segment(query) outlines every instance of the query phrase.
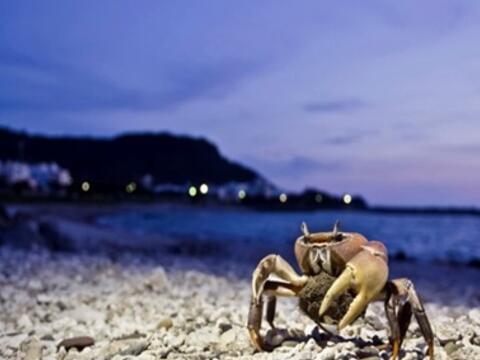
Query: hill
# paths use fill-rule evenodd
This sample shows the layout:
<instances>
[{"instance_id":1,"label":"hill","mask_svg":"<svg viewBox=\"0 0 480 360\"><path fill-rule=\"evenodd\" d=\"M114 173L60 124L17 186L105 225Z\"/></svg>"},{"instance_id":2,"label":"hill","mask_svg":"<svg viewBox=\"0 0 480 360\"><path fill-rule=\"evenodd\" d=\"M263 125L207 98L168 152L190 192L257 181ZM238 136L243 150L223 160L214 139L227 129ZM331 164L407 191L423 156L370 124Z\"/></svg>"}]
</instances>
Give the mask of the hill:
<instances>
[{"instance_id":1,"label":"hill","mask_svg":"<svg viewBox=\"0 0 480 360\"><path fill-rule=\"evenodd\" d=\"M70 171L75 183L87 180L94 183L123 188L127 182L139 179L147 174L152 175L156 183L169 183L178 184L206 182L216 184L221 184L232 181L246 182L254 180L259 177L255 171L227 159L221 155L216 146L207 140L184 136L176 136L165 133L145 133L129 134L108 138L72 137L49 137L18 132L7 129L0 129L0 160L18 160L30 163L45 162L55 162Z\"/></svg>"}]
</instances>

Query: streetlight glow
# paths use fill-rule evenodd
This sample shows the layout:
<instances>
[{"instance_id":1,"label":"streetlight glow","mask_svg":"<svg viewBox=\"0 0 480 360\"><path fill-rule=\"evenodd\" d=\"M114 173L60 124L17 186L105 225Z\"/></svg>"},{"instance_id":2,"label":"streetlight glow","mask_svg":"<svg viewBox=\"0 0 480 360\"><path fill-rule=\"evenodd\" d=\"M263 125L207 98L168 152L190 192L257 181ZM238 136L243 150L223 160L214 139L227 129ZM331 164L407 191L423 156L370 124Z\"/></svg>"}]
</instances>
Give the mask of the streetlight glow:
<instances>
[{"instance_id":1,"label":"streetlight glow","mask_svg":"<svg viewBox=\"0 0 480 360\"><path fill-rule=\"evenodd\" d=\"M209 189L207 184L203 183L204 184L201 184L199 189L201 194L205 194L203 195L207 194Z\"/></svg>"},{"instance_id":2,"label":"streetlight glow","mask_svg":"<svg viewBox=\"0 0 480 360\"><path fill-rule=\"evenodd\" d=\"M83 183L82 181L81 187L82 191L87 192L90 190L90 183L88 181L84 181Z\"/></svg>"},{"instance_id":3,"label":"streetlight glow","mask_svg":"<svg viewBox=\"0 0 480 360\"><path fill-rule=\"evenodd\" d=\"M135 182L132 182L126 185L126 189L125 189L127 193L133 193L136 189L137 187Z\"/></svg>"},{"instance_id":4,"label":"streetlight glow","mask_svg":"<svg viewBox=\"0 0 480 360\"><path fill-rule=\"evenodd\" d=\"M245 190L241 189L243 190L239 190L238 194L238 198L241 200L242 200L246 197L246 193Z\"/></svg>"},{"instance_id":5,"label":"streetlight glow","mask_svg":"<svg viewBox=\"0 0 480 360\"><path fill-rule=\"evenodd\" d=\"M352 197L351 195L347 193L348 194L344 194L343 198L343 202L347 205L349 205L352 201Z\"/></svg>"},{"instance_id":6,"label":"streetlight glow","mask_svg":"<svg viewBox=\"0 0 480 360\"><path fill-rule=\"evenodd\" d=\"M188 193L191 197L195 197L197 194L197 190L195 186L191 186L188 191Z\"/></svg>"},{"instance_id":7,"label":"streetlight glow","mask_svg":"<svg viewBox=\"0 0 480 360\"><path fill-rule=\"evenodd\" d=\"M287 195L285 193L281 193L279 196L279 199L281 203L286 203L288 199Z\"/></svg>"}]
</instances>

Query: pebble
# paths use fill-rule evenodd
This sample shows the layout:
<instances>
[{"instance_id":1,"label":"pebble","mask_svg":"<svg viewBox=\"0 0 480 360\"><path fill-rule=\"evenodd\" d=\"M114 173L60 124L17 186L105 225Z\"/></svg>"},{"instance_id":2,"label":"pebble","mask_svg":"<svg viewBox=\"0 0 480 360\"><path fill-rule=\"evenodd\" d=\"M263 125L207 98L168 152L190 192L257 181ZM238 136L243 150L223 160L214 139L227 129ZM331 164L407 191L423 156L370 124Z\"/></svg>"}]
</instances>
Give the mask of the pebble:
<instances>
[{"instance_id":1,"label":"pebble","mask_svg":"<svg viewBox=\"0 0 480 360\"><path fill-rule=\"evenodd\" d=\"M237 332L233 328L221 334L220 339L220 343L224 346L226 346L232 343L236 340L237 334Z\"/></svg>"},{"instance_id":2,"label":"pebble","mask_svg":"<svg viewBox=\"0 0 480 360\"><path fill-rule=\"evenodd\" d=\"M468 312L468 317L473 320L476 324L480 325L480 309L476 308L472 309Z\"/></svg>"},{"instance_id":3,"label":"pebble","mask_svg":"<svg viewBox=\"0 0 480 360\"><path fill-rule=\"evenodd\" d=\"M24 314L20 316L20 317L17 321L17 326L21 329L25 330L29 329L33 326L32 322L30 318L27 314Z\"/></svg>"},{"instance_id":4,"label":"pebble","mask_svg":"<svg viewBox=\"0 0 480 360\"><path fill-rule=\"evenodd\" d=\"M165 318L158 322L156 329L161 329L163 328L167 330L171 328L173 326L173 322L171 318Z\"/></svg>"},{"instance_id":5,"label":"pebble","mask_svg":"<svg viewBox=\"0 0 480 360\"><path fill-rule=\"evenodd\" d=\"M42 356L42 350L43 350L41 342L35 337L31 338L29 338L22 342L20 346L20 352L21 350L24 354L23 360L41 360Z\"/></svg>"},{"instance_id":6,"label":"pebble","mask_svg":"<svg viewBox=\"0 0 480 360\"><path fill-rule=\"evenodd\" d=\"M92 346L93 346L95 342L93 338L88 336L80 336L78 337L68 338L61 341L57 346L58 349L64 347L67 351L73 348L80 351L87 347Z\"/></svg>"}]
</instances>

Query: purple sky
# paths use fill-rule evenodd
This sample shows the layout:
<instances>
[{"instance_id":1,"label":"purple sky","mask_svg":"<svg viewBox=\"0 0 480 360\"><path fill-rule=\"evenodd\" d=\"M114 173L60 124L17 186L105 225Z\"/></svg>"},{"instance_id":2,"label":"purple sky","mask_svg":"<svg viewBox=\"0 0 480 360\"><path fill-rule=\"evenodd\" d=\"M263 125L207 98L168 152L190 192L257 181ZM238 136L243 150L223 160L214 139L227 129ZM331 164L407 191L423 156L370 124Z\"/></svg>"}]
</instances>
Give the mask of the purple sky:
<instances>
[{"instance_id":1,"label":"purple sky","mask_svg":"<svg viewBox=\"0 0 480 360\"><path fill-rule=\"evenodd\" d=\"M2 1L0 8L0 124L37 133L107 135L140 130L167 131L206 137L216 143L225 155L255 168L278 185L295 191L311 185L335 193L350 192L362 194L373 204L480 205L480 1L362 1L322 2L244 1L48 1Z\"/></svg>"}]
</instances>

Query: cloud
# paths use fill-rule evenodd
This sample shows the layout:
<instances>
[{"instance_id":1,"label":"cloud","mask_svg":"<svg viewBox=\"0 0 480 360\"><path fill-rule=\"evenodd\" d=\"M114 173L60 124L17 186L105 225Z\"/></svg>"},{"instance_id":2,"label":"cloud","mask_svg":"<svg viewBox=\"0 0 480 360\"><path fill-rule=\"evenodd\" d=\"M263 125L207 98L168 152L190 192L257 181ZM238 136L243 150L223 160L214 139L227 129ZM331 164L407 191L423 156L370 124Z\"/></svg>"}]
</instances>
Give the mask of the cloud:
<instances>
[{"instance_id":1,"label":"cloud","mask_svg":"<svg viewBox=\"0 0 480 360\"><path fill-rule=\"evenodd\" d=\"M166 64L153 76L159 79L156 84L136 89L125 84L120 85L89 70L61 63L35 58L9 51L1 51L0 56L0 81L8 86L9 91L0 93L0 111L44 111L48 112L63 111L143 110L168 110L193 100L205 98L212 99L223 98L232 92L241 81L259 71L264 65L260 62L235 60L227 60L212 62L195 62Z\"/></svg>"},{"instance_id":2,"label":"cloud","mask_svg":"<svg viewBox=\"0 0 480 360\"><path fill-rule=\"evenodd\" d=\"M347 112L357 110L365 107L366 103L358 99L353 98L349 99L344 99L328 101L312 102L308 103L303 106L304 111L313 113L324 112L326 113L331 112Z\"/></svg>"},{"instance_id":3,"label":"cloud","mask_svg":"<svg viewBox=\"0 0 480 360\"><path fill-rule=\"evenodd\" d=\"M347 145L355 143L357 143L363 140L366 136L365 134L353 134L351 135L344 135L336 136L325 139L325 143L329 144L330 145Z\"/></svg>"},{"instance_id":4,"label":"cloud","mask_svg":"<svg viewBox=\"0 0 480 360\"><path fill-rule=\"evenodd\" d=\"M348 166L345 162L327 161L321 161L315 158L307 156L294 156L286 159L267 159L258 157L248 158L247 161L255 165L260 172L264 172L272 176L285 177L283 176L291 177L302 176L318 172L319 171L339 171L344 169Z\"/></svg>"}]
</instances>

